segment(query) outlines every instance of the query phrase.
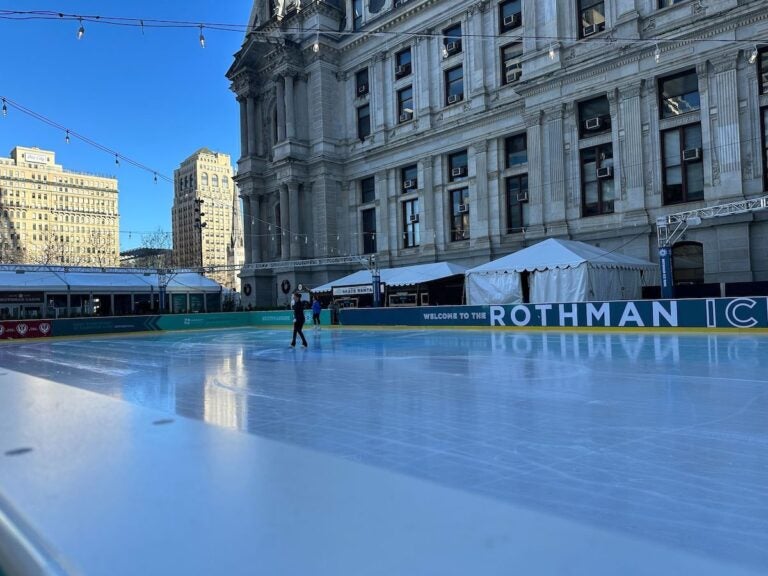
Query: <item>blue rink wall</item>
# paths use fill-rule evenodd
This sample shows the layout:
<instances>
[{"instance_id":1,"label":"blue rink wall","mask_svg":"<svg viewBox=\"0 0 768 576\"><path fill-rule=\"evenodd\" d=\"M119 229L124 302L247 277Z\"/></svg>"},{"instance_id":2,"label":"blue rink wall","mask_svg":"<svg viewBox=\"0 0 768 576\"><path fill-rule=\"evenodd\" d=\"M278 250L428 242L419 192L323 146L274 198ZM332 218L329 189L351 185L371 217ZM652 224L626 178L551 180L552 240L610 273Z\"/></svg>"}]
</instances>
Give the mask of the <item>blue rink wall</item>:
<instances>
[{"instance_id":1,"label":"blue rink wall","mask_svg":"<svg viewBox=\"0 0 768 576\"><path fill-rule=\"evenodd\" d=\"M736 329L768 329L768 297L748 298L689 299L685 300L658 300L502 305L419 307L410 308L346 309L340 311L340 324L350 326L486 327L539 328L623 328Z\"/></svg>"}]
</instances>

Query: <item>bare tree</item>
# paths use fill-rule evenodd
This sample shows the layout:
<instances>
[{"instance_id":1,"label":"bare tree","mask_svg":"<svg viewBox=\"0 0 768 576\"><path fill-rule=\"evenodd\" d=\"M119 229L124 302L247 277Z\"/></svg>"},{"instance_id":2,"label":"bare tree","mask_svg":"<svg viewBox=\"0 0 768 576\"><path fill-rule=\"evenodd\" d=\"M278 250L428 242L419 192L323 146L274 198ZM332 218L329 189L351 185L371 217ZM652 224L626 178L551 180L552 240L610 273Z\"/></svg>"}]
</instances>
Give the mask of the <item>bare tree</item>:
<instances>
[{"instance_id":1,"label":"bare tree","mask_svg":"<svg viewBox=\"0 0 768 576\"><path fill-rule=\"evenodd\" d=\"M174 267L171 232L163 231L160 227L155 231L148 233L142 235L141 249L144 249L144 256L147 267L153 268Z\"/></svg>"}]
</instances>

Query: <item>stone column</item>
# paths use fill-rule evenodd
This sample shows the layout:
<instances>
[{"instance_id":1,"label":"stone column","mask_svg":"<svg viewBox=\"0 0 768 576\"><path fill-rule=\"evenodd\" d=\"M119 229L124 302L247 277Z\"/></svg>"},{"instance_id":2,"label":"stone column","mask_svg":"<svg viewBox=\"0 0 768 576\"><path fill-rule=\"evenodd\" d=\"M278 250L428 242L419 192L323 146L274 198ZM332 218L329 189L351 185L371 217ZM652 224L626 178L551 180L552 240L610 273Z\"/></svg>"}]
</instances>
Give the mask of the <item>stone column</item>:
<instances>
[{"instance_id":1,"label":"stone column","mask_svg":"<svg viewBox=\"0 0 768 576\"><path fill-rule=\"evenodd\" d=\"M388 209L387 211L389 192L389 188L387 174L387 170L381 170L375 173L376 199L376 245L378 253L387 253L391 250L390 241L391 237L388 227Z\"/></svg>"},{"instance_id":2,"label":"stone column","mask_svg":"<svg viewBox=\"0 0 768 576\"><path fill-rule=\"evenodd\" d=\"M433 71L430 65L433 60L433 55L429 53L434 41L428 37L416 37L413 46L414 53L413 61L415 65L413 70L414 76L413 81L414 109L414 116L418 119L420 127L428 127L430 124L430 113L429 115L431 93L430 86L430 75ZM433 31L428 29L424 32L430 35ZM395 124L399 118L395 116Z\"/></svg>"},{"instance_id":3,"label":"stone column","mask_svg":"<svg viewBox=\"0 0 768 576\"><path fill-rule=\"evenodd\" d=\"M421 184L422 193L420 198L422 219L422 231L421 242L423 246L422 252L426 255L431 253L436 249L435 244L435 232L438 221L442 218L442 214L436 209L434 195L433 159L429 156L425 156L421 161L422 176L419 181Z\"/></svg>"},{"instance_id":4,"label":"stone column","mask_svg":"<svg viewBox=\"0 0 768 576\"><path fill-rule=\"evenodd\" d=\"M486 13L488 4L480 1L479 3L471 5L468 11L468 27L471 35L463 41L464 45L462 49L468 51L468 61L471 62L470 72L467 76L468 84L465 88L466 95L464 99L469 100L470 96L481 94L485 91L485 70L484 66L485 54L484 45L487 40L483 37L484 31L483 21Z\"/></svg>"},{"instance_id":5,"label":"stone column","mask_svg":"<svg viewBox=\"0 0 768 576\"><path fill-rule=\"evenodd\" d=\"M252 156L256 154L257 148L256 142L257 138L256 111L256 99L252 92L247 97L247 119L248 141L248 145L249 155Z\"/></svg>"},{"instance_id":6,"label":"stone column","mask_svg":"<svg viewBox=\"0 0 768 576\"><path fill-rule=\"evenodd\" d=\"M294 77L291 73L284 76L285 95L285 114L286 138L290 140L295 138L296 134L295 117L294 81Z\"/></svg>"},{"instance_id":7,"label":"stone column","mask_svg":"<svg viewBox=\"0 0 768 576\"><path fill-rule=\"evenodd\" d=\"M372 132L379 132L385 129L387 118L387 98L391 90L391 86L385 82L385 64L387 61L387 53L383 51L373 56L373 63L369 72L369 93L370 111L372 122Z\"/></svg>"},{"instance_id":8,"label":"stone column","mask_svg":"<svg viewBox=\"0 0 768 576\"><path fill-rule=\"evenodd\" d=\"M253 221L251 210L251 195L247 192L240 196L242 203L243 231L244 237L244 248L246 264L252 262L252 256L253 228Z\"/></svg>"},{"instance_id":9,"label":"stone column","mask_svg":"<svg viewBox=\"0 0 768 576\"><path fill-rule=\"evenodd\" d=\"M641 93L644 80L637 83L619 87L618 113L621 128L618 132L619 149L614 148L614 165L620 165L619 184L616 188L617 192L621 191L622 221L642 219L647 224L647 217L645 213L645 193L643 169L644 164L641 111ZM615 122L612 109L612 122ZM615 134L617 125L613 124Z\"/></svg>"},{"instance_id":10,"label":"stone column","mask_svg":"<svg viewBox=\"0 0 768 576\"><path fill-rule=\"evenodd\" d=\"M290 257L290 233L289 210L289 196L288 187L285 185L280 185L280 220L279 224L280 242L280 252L282 260L288 260Z\"/></svg>"},{"instance_id":11,"label":"stone column","mask_svg":"<svg viewBox=\"0 0 768 576\"><path fill-rule=\"evenodd\" d=\"M251 227L252 232L251 255L251 261L256 262L261 262L264 260L262 251L263 239L262 235L265 230L263 219L263 214L264 198L262 195L256 196L251 196L251 217L252 223Z\"/></svg>"},{"instance_id":12,"label":"stone column","mask_svg":"<svg viewBox=\"0 0 768 576\"><path fill-rule=\"evenodd\" d=\"M470 231L471 245L476 247L490 245L489 229L490 209L488 179L488 165L487 156L488 144L486 139L473 143L475 164L475 198L470 198Z\"/></svg>"},{"instance_id":13,"label":"stone column","mask_svg":"<svg viewBox=\"0 0 768 576\"><path fill-rule=\"evenodd\" d=\"M238 101L240 109L240 126L241 148L241 158L247 158L249 155L248 121L247 97L238 97Z\"/></svg>"},{"instance_id":14,"label":"stone column","mask_svg":"<svg viewBox=\"0 0 768 576\"><path fill-rule=\"evenodd\" d=\"M545 201L544 176L545 165L543 155L541 122L542 118L541 110L525 114L528 160L529 208L528 212L529 220L527 229L530 235L539 236L544 236L544 205ZM501 195L504 199L501 205L506 206L506 183L500 180L499 187L504 191Z\"/></svg>"},{"instance_id":15,"label":"stone column","mask_svg":"<svg viewBox=\"0 0 768 576\"><path fill-rule=\"evenodd\" d=\"M299 186L298 182L292 181L287 184L288 192L289 219L290 239L289 254L291 260L299 259L301 251L301 244L305 239L297 237L301 230L300 221Z\"/></svg>"},{"instance_id":16,"label":"stone column","mask_svg":"<svg viewBox=\"0 0 768 576\"><path fill-rule=\"evenodd\" d=\"M346 8L346 24L345 31L352 31L354 24L354 11L353 0L345 0Z\"/></svg>"},{"instance_id":17,"label":"stone column","mask_svg":"<svg viewBox=\"0 0 768 576\"><path fill-rule=\"evenodd\" d=\"M737 72L737 54L728 54L712 60L714 75L713 89L714 93L708 115L702 107L702 118L709 117L713 137L709 149L712 166L712 185L718 187L717 196L730 197L742 195L741 153Z\"/></svg>"},{"instance_id":18,"label":"stone column","mask_svg":"<svg viewBox=\"0 0 768 576\"><path fill-rule=\"evenodd\" d=\"M276 87L276 103L277 125L277 142L281 142L285 140L286 136L286 131L285 120L286 116L285 103L285 93L283 79L282 77L276 77L275 81Z\"/></svg>"},{"instance_id":19,"label":"stone column","mask_svg":"<svg viewBox=\"0 0 768 576\"><path fill-rule=\"evenodd\" d=\"M262 98L258 98L256 101L255 108L256 117L255 121L256 133L255 132L256 154L259 157L264 157L265 153L265 141L267 136L264 132L264 107Z\"/></svg>"},{"instance_id":20,"label":"stone column","mask_svg":"<svg viewBox=\"0 0 768 576\"><path fill-rule=\"evenodd\" d=\"M547 110L547 130L545 134L545 146L549 169L545 183L547 188L546 201L544 207L544 220L547 226L547 234L551 236L567 234L566 215L566 178L564 156L563 105L558 105Z\"/></svg>"}]
</instances>

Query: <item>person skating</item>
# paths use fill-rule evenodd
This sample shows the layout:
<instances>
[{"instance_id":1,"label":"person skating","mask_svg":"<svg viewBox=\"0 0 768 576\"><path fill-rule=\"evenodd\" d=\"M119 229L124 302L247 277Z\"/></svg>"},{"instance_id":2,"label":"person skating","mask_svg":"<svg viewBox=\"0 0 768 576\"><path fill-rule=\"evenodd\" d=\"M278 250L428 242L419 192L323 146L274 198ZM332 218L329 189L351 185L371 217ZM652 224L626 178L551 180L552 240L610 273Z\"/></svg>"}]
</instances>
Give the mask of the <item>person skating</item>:
<instances>
[{"instance_id":1,"label":"person skating","mask_svg":"<svg viewBox=\"0 0 768 576\"><path fill-rule=\"evenodd\" d=\"M316 330L320 330L320 316L322 307L318 296L316 295L314 298L312 305L312 316L314 328Z\"/></svg>"},{"instance_id":2,"label":"person skating","mask_svg":"<svg viewBox=\"0 0 768 576\"><path fill-rule=\"evenodd\" d=\"M304 348L307 348L307 342L303 333L302 329L305 322L303 301L301 299L300 293L296 292L293 295L293 301L292 308L294 316L292 340L290 346L295 349L297 333L300 337Z\"/></svg>"}]
</instances>

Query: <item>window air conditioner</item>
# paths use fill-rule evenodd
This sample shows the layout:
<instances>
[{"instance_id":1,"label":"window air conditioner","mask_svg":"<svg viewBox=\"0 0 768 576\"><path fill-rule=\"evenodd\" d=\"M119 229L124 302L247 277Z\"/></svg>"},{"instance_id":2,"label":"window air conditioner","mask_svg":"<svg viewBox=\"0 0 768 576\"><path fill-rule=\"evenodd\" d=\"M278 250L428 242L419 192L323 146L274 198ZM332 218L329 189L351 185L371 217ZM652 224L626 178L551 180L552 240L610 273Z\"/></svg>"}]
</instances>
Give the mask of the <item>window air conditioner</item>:
<instances>
[{"instance_id":1,"label":"window air conditioner","mask_svg":"<svg viewBox=\"0 0 768 576\"><path fill-rule=\"evenodd\" d=\"M404 112L400 114L399 119L400 123L406 122L412 119L413 117L413 113L411 112Z\"/></svg>"},{"instance_id":2,"label":"window air conditioner","mask_svg":"<svg viewBox=\"0 0 768 576\"><path fill-rule=\"evenodd\" d=\"M463 98L463 94L459 93L460 94L455 94L448 96L447 102L450 106L450 104L454 104L458 102Z\"/></svg>"},{"instance_id":3,"label":"window air conditioner","mask_svg":"<svg viewBox=\"0 0 768 576\"><path fill-rule=\"evenodd\" d=\"M504 27L511 28L519 25L520 21L521 13L515 13L504 17L503 22Z\"/></svg>"},{"instance_id":4,"label":"window air conditioner","mask_svg":"<svg viewBox=\"0 0 768 576\"><path fill-rule=\"evenodd\" d=\"M598 129L602 127L602 120L598 116L594 118L590 118L585 121L585 128L588 130L594 130Z\"/></svg>"},{"instance_id":5,"label":"window air conditioner","mask_svg":"<svg viewBox=\"0 0 768 576\"><path fill-rule=\"evenodd\" d=\"M362 84L357 88L358 95L364 95L368 93L368 84L366 83L367 84Z\"/></svg>"},{"instance_id":6,"label":"window air conditioner","mask_svg":"<svg viewBox=\"0 0 768 576\"><path fill-rule=\"evenodd\" d=\"M457 40L455 41L450 41L445 44L445 50L447 55L451 55L457 53L461 50L461 42Z\"/></svg>"},{"instance_id":7,"label":"window air conditioner","mask_svg":"<svg viewBox=\"0 0 768 576\"><path fill-rule=\"evenodd\" d=\"M415 179L408 179L403 182L403 188L406 189L415 189L417 186L417 180Z\"/></svg>"},{"instance_id":8,"label":"window air conditioner","mask_svg":"<svg viewBox=\"0 0 768 576\"><path fill-rule=\"evenodd\" d=\"M604 166L606 167L601 167L597 169L597 178L601 179L605 179L612 178L613 174L613 170L611 166Z\"/></svg>"},{"instance_id":9,"label":"window air conditioner","mask_svg":"<svg viewBox=\"0 0 768 576\"><path fill-rule=\"evenodd\" d=\"M683 150L683 161L687 162L692 161L696 161L701 159L701 148L691 148Z\"/></svg>"},{"instance_id":10,"label":"window air conditioner","mask_svg":"<svg viewBox=\"0 0 768 576\"><path fill-rule=\"evenodd\" d=\"M597 26L595 25L591 25L583 27L583 36L585 37L590 36L596 33L597 31Z\"/></svg>"},{"instance_id":11,"label":"window air conditioner","mask_svg":"<svg viewBox=\"0 0 768 576\"><path fill-rule=\"evenodd\" d=\"M466 175L466 171L467 171L466 167L455 167L457 168L452 168L451 172L451 176L454 177L458 177Z\"/></svg>"},{"instance_id":12,"label":"window air conditioner","mask_svg":"<svg viewBox=\"0 0 768 576\"><path fill-rule=\"evenodd\" d=\"M412 223L418 223L419 221L419 214L417 213L413 214L412 213L409 217L409 222Z\"/></svg>"},{"instance_id":13,"label":"window air conditioner","mask_svg":"<svg viewBox=\"0 0 768 576\"><path fill-rule=\"evenodd\" d=\"M518 81L522 73L522 69L518 66L514 66L506 69L505 74L505 78L507 83Z\"/></svg>"},{"instance_id":14,"label":"window air conditioner","mask_svg":"<svg viewBox=\"0 0 768 576\"><path fill-rule=\"evenodd\" d=\"M404 64L396 66L395 70L395 74L396 78L400 78L405 76L411 73L411 64Z\"/></svg>"},{"instance_id":15,"label":"window air conditioner","mask_svg":"<svg viewBox=\"0 0 768 576\"><path fill-rule=\"evenodd\" d=\"M522 191L517 193L516 198L518 202L527 202L528 200L528 192L526 191Z\"/></svg>"},{"instance_id":16,"label":"window air conditioner","mask_svg":"<svg viewBox=\"0 0 768 576\"><path fill-rule=\"evenodd\" d=\"M458 213L467 213L469 210L469 205L467 204L459 204L458 207Z\"/></svg>"}]
</instances>

